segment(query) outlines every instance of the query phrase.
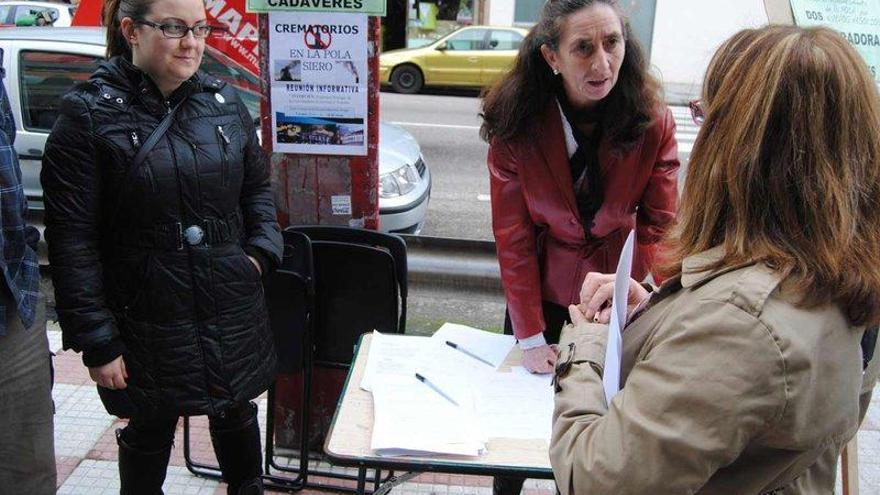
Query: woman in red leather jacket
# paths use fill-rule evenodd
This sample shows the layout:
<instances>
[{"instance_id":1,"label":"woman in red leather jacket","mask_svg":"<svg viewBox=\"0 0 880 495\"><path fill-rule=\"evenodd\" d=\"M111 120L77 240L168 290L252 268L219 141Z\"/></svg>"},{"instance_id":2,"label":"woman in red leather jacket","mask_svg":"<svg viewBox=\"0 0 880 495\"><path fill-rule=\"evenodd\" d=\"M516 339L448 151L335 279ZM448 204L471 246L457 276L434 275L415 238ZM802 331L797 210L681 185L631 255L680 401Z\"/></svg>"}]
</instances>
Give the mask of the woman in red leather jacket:
<instances>
[{"instance_id":1,"label":"woman in red leather jacket","mask_svg":"<svg viewBox=\"0 0 880 495\"><path fill-rule=\"evenodd\" d=\"M488 162L490 174L493 227L507 304L506 332L515 334L524 353L523 363L531 372L550 373L557 357L551 345L558 340L560 328L568 316L567 305L578 302L580 284L588 272L614 272L621 248L631 228L637 231L637 251L632 268L633 278L640 281L649 273L655 245L674 220L676 210L678 158L673 116L661 99L658 82L649 74L646 60L615 0L554 0L546 3L540 20L524 40L512 71L484 95L482 137L490 143Z\"/></svg>"}]
</instances>

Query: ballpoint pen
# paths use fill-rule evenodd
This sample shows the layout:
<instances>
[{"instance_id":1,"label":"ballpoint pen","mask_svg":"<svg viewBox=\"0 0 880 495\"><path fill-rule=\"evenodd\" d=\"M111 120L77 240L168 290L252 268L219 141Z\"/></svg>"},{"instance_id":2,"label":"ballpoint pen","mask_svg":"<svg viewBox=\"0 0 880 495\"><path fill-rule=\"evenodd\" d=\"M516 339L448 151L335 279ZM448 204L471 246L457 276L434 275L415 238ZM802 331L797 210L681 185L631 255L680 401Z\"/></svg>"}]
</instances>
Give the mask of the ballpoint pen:
<instances>
[{"instance_id":1,"label":"ballpoint pen","mask_svg":"<svg viewBox=\"0 0 880 495\"><path fill-rule=\"evenodd\" d=\"M420 381L432 389L447 400L453 404L458 407L459 405L458 403L434 384L422 375L418 373L415 373L415 377Z\"/></svg>"},{"instance_id":2,"label":"ballpoint pen","mask_svg":"<svg viewBox=\"0 0 880 495\"><path fill-rule=\"evenodd\" d=\"M445 344L477 360L482 362L487 365L492 366L490 367L495 368L495 365L483 358L473 353L453 342L447 340Z\"/></svg>"}]
</instances>

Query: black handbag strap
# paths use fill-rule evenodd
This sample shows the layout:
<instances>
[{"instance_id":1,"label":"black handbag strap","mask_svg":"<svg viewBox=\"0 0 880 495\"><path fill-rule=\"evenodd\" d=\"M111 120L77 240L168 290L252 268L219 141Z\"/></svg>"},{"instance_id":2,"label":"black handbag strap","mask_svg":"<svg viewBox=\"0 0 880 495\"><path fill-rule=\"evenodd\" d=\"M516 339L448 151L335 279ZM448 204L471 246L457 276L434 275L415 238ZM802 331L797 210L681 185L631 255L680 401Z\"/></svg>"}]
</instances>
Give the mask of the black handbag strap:
<instances>
[{"instance_id":1,"label":"black handbag strap","mask_svg":"<svg viewBox=\"0 0 880 495\"><path fill-rule=\"evenodd\" d=\"M154 148L157 143L164 135L170 126L176 113L182 102L182 101L169 110L169 111L140 148L134 158L132 167L129 170L124 184L128 183L132 175L139 169L149 152Z\"/></svg>"},{"instance_id":2,"label":"black handbag strap","mask_svg":"<svg viewBox=\"0 0 880 495\"><path fill-rule=\"evenodd\" d=\"M125 195L129 184L136 174L140 169L148 154L165 134L173 122L175 114L182 104L184 99L173 107L169 111L138 150L135 156L131 167L129 167L119 189L109 225L111 229L115 228L118 213L120 209L122 199Z\"/></svg>"}]
</instances>

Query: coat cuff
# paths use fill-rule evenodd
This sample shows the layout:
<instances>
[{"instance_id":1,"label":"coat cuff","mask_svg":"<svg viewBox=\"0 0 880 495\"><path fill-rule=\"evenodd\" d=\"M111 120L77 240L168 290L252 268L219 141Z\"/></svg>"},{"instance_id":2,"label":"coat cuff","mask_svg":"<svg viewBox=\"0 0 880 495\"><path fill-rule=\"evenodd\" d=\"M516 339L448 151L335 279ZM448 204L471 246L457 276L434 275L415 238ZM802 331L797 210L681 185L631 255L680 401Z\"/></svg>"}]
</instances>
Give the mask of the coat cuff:
<instances>
[{"instance_id":1,"label":"coat cuff","mask_svg":"<svg viewBox=\"0 0 880 495\"><path fill-rule=\"evenodd\" d=\"M529 337L521 339L520 338L518 342L520 349L525 350L543 346L547 344L546 339L542 333L538 333Z\"/></svg>"},{"instance_id":2,"label":"coat cuff","mask_svg":"<svg viewBox=\"0 0 880 495\"><path fill-rule=\"evenodd\" d=\"M89 349L82 352L82 360L85 366L92 368L104 365L112 361L123 354L126 348L124 344L120 338L116 337L107 342Z\"/></svg>"},{"instance_id":3,"label":"coat cuff","mask_svg":"<svg viewBox=\"0 0 880 495\"><path fill-rule=\"evenodd\" d=\"M608 325L591 323L585 323L576 327L570 324L562 328L559 347L560 351L559 362L570 361L574 363L587 362L594 364L600 369L604 367L605 351L608 334Z\"/></svg>"},{"instance_id":4,"label":"coat cuff","mask_svg":"<svg viewBox=\"0 0 880 495\"><path fill-rule=\"evenodd\" d=\"M264 277L274 270L274 264L269 256L260 248L250 245L246 245L243 249L246 254L254 258L259 263L262 276Z\"/></svg>"}]
</instances>

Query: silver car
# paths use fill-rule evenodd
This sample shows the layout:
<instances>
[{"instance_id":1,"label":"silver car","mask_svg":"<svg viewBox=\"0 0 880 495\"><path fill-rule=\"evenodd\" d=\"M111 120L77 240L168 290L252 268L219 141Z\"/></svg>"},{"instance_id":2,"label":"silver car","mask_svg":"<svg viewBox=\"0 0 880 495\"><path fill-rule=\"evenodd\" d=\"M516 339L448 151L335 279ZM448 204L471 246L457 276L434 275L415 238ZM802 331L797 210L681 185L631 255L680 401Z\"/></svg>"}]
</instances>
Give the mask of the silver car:
<instances>
[{"instance_id":1,"label":"silver car","mask_svg":"<svg viewBox=\"0 0 880 495\"><path fill-rule=\"evenodd\" d=\"M18 28L0 29L0 46L3 50L2 66L6 68L5 84L17 125L15 147L20 159L25 190L31 209L43 210L41 185L39 179L43 149L49 132L57 117L60 98L73 84L87 80L104 58L105 37L103 28L77 27L73 28ZM399 127L382 123L380 127L379 154L379 192L380 230L387 232L418 233L424 224L431 190L431 176L422 156L420 147L411 134ZM235 85L253 117L259 117L260 81L217 50L207 46L202 66L208 72Z\"/></svg>"}]
</instances>

